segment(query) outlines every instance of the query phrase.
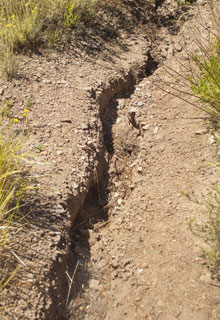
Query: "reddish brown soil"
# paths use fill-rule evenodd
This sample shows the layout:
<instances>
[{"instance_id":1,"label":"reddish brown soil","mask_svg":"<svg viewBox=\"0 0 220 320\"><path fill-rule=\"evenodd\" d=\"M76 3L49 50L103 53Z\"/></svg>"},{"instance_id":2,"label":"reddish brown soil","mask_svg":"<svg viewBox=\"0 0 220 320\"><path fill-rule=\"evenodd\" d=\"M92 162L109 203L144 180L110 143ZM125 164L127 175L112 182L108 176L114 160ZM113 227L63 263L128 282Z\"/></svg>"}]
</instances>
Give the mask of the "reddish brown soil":
<instances>
[{"instance_id":1,"label":"reddish brown soil","mask_svg":"<svg viewBox=\"0 0 220 320\"><path fill-rule=\"evenodd\" d=\"M175 70L187 62L188 56L182 48L180 39L185 35L186 47L192 50L194 39L184 26L178 38L172 28L164 23L153 45L146 26L129 34L123 30L119 39L107 44L94 57L83 51L46 52L43 56L22 57L20 78L8 83L2 83L2 100L9 98L14 101L14 111L19 115L24 109L27 98L33 93L34 101L27 119L30 132L29 144L31 148L38 147L40 159L34 169L37 174L49 174L40 179L43 192L39 192L34 199L41 203L34 205L34 213L30 215L31 226L25 227L21 233L11 247L24 263L14 281L14 289L9 288L3 292L2 305L11 305L3 314L6 319L86 319L91 320L108 319L146 319L219 320L219 288L204 265L200 249L201 242L189 230L189 220L201 216L201 208L184 197L184 190L194 191L200 198L202 192L206 193L219 179L215 169L205 166L206 162L214 161L214 147L209 143L210 134L202 114L185 102L158 89L163 79L167 82L173 79L162 67L158 67L154 59L166 60L167 65ZM185 18L195 13L194 22L202 14L206 22L211 24L207 6L198 2L197 7L182 14ZM165 17L174 12L177 5L175 1L166 1L157 13Z\"/></svg>"}]
</instances>

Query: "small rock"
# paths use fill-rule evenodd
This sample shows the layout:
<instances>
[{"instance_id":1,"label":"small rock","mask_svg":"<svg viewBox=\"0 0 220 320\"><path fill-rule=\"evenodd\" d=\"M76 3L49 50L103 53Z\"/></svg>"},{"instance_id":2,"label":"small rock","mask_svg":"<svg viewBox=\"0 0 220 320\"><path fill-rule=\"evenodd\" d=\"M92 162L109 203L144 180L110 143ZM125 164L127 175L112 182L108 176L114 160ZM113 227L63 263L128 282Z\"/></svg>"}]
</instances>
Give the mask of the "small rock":
<instances>
[{"instance_id":1,"label":"small rock","mask_svg":"<svg viewBox=\"0 0 220 320\"><path fill-rule=\"evenodd\" d=\"M156 141L162 141L163 140L163 136L161 135L157 135L156 137Z\"/></svg>"},{"instance_id":2,"label":"small rock","mask_svg":"<svg viewBox=\"0 0 220 320\"><path fill-rule=\"evenodd\" d=\"M152 98L147 98L146 103L148 105L152 104L153 100Z\"/></svg>"},{"instance_id":3,"label":"small rock","mask_svg":"<svg viewBox=\"0 0 220 320\"><path fill-rule=\"evenodd\" d=\"M87 146L92 147L90 148L95 148L94 142L92 140L88 140L87 142Z\"/></svg>"},{"instance_id":4,"label":"small rock","mask_svg":"<svg viewBox=\"0 0 220 320\"><path fill-rule=\"evenodd\" d=\"M59 156L63 154L65 153L62 151L58 151L56 152Z\"/></svg>"},{"instance_id":5,"label":"small rock","mask_svg":"<svg viewBox=\"0 0 220 320\"><path fill-rule=\"evenodd\" d=\"M91 281L90 279L89 286L90 289L98 290L99 288L99 284L100 284L98 280L94 279L92 279Z\"/></svg>"},{"instance_id":6,"label":"small rock","mask_svg":"<svg viewBox=\"0 0 220 320\"><path fill-rule=\"evenodd\" d=\"M209 272L206 273L201 275L199 279L201 281L208 283L212 280L211 277L211 273Z\"/></svg>"},{"instance_id":7,"label":"small rock","mask_svg":"<svg viewBox=\"0 0 220 320\"><path fill-rule=\"evenodd\" d=\"M210 136L208 139L208 141L211 145L215 143L215 140L213 136Z\"/></svg>"},{"instance_id":8,"label":"small rock","mask_svg":"<svg viewBox=\"0 0 220 320\"><path fill-rule=\"evenodd\" d=\"M180 44L176 43L175 43L174 47L177 52L181 52L182 50L182 46Z\"/></svg>"},{"instance_id":9,"label":"small rock","mask_svg":"<svg viewBox=\"0 0 220 320\"><path fill-rule=\"evenodd\" d=\"M129 110L129 114L133 114L132 113L136 114L138 111L138 109L134 107L131 107Z\"/></svg>"},{"instance_id":10,"label":"small rock","mask_svg":"<svg viewBox=\"0 0 220 320\"><path fill-rule=\"evenodd\" d=\"M70 119L62 119L61 122L68 123L72 123L72 120Z\"/></svg>"},{"instance_id":11,"label":"small rock","mask_svg":"<svg viewBox=\"0 0 220 320\"><path fill-rule=\"evenodd\" d=\"M131 262L132 261L128 258L125 258L123 261L123 265L124 267L130 264Z\"/></svg>"},{"instance_id":12,"label":"small rock","mask_svg":"<svg viewBox=\"0 0 220 320\"><path fill-rule=\"evenodd\" d=\"M170 58L170 56L174 56L174 50L171 44L168 49L168 54L167 54Z\"/></svg>"},{"instance_id":13,"label":"small rock","mask_svg":"<svg viewBox=\"0 0 220 320\"><path fill-rule=\"evenodd\" d=\"M55 209L57 213L61 213L60 214L65 212L65 210L61 204L57 204L57 205L56 209Z\"/></svg>"},{"instance_id":14,"label":"small rock","mask_svg":"<svg viewBox=\"0 0 220 320\"><path fill-rule=\"evenodd\" d=\"M141 268L137 269L138 274L139 273L142 273L144 271L142 270L144 269Z\"/></svg>"},{"instance_id":15,"label":"small rock","mask_svg":"<svg viewBox=\"0 0 220 320\"><path fill-rule=\"evenodd\" d=\"M155 127L154 132L154 134L158 133L159 128L157 127Z\"/></svg>"},{"instance_id":16,"label":"small rock","mask_svg":"<svg viewBox=\"0 0 220 320\"><path fill-rule=\"evenodd\" d=\"M125 105L125 100L124 99L120 99L119 102L118 107L120 108L118 109L123 109Z\"/></svg>"},{"instance_id":17,"label":"small rock","mask_svg":"<svg viewBox=\"0 0 220 320\"><path fill-rule=\"evenodd\" d=\"M67 84L67 82L63 79L57 82L59 84Z\"/></svg>"},{"instance_id":18,"label":"small rock","mask_svg":"<svg viewBox=\"0 0 220 320\"><path fill-rule=\"evenodd\" d=\"M139 101L137 105L139 106L137 107L141 107L145 104L144 103L143 101Z\"/></svg>"},{"instance_id":19,"label":"small rock","mask_svg":"<svg viewBox=\"0 0 220 320\"><path fill-rule=\"evenodd\" d=\"M144 125L142 128L145 132L146 131L149 129L149 124Z\"/></svg>"},{"instance_id":20,"label":"small rock","mask_svg":"<svg viewBox=\"0 0 220 320\"><path fill-rule=\"evenodd\" d=\"M167 56L167 48L162 48L161 51L161 56L162 58L166 58Z\"/></svg>"},{"instance_id":21,"label":"small rock","mask_svg":"<svg viewBox=\"0 0 220 320\"><path fill-rule=\"evenodd\" d=\"M51 84L51 80L47 79L42 80L42 82L46 84Z\"/></svg>"},{"instance_id":22,"label":"small rock","mask_svg":"<svg viewBox=\"0 0 220 320\"><path fill-rule=\"evenodd\" d=\"M82 124L81 129L84 130L88 130L88 125L86 124Z\"/></svg>"},{"instance_id":23,"label":"small rock","mask_svg":"<svg viewBox=\"0 0 220 320\"><path fill-rule=\"evenodd\" d=\"M113 259L111 263L111 265L114 269L118 268L119 265L117 260Z\"/></svg>"},{"instance_id":24,"label":"small rock","mask_svg":"<svg viewBox=\"0 0 220 320\"><path fill-rule=\"evenodd\" d=\"M207 130L198 130L196 131L195 132L196 135L201 135L207 133Z\"/></svg>"},{"instance_id":25,"label":"small rock","mask_svg":"<svg viewBox=\"0 0 220 320\"><path fill-rule=\"evenodd\" d=\"M135 300L136 302L140 302L141 301L141 297L140 296L136 296Z\"/></svg>"},{"instance_id":26,"label":"small rock","mask_svg":"<svg viewBox=\"0 0 220 320\"><path fill-rule=\"evenodd\" d=\"M40 73L36 73L35 75L34 73L34 77L41 78L41 74Z\"/></svg>"}]
</instances>

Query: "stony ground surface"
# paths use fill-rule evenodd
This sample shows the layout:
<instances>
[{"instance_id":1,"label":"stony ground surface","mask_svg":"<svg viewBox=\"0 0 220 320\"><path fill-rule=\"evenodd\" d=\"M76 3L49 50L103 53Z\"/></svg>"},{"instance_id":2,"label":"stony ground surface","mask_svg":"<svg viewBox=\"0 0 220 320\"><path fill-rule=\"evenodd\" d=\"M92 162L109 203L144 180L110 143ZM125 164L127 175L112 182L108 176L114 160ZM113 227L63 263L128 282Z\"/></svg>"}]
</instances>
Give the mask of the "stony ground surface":
<instances>
[{"instance_id":1,"label":"stony ground surface","mask_svg":"<svg viewBox=\"0 0 220 320\"><path fill-rule=\"evenodd\" d=\"M112 142L106 139L107 147L111 159L108 170L109 177L108 202L105 213L108 217L103 222L97 221L91 226L91 210L99 212L99 201L94 203L94 195L86 204L82 216L87 214L89 230L86 235L84 227L80 226L75 238L77 259L80 265L77 269L75 280L75 298L72 303L72 319L100 319L111 320L126 319L197 320L220 319L220 309L219 288L204 265L204 261L201 257L200 246L205 245L191 233L189 226L190 221L201 217L201 207L192 202L185 196L184 191L194 192L199 199L219 180L216 170L206 165L208 160L215 162L214 149L210 142L209 124L204 120L205 116L180 99L162 91L158 86L164 88L163 81L175 83L181 90L180 79L174 79L164 68L160 67L153 74L139 83L132 95L113 101L103 117L103 124L112 135ZM166 65L176 71L182 72L180 66L187 65L188 55L180 46L182 35L186 41L187 48L193 48L193 35L186 37L186 26L178 38L172 37L176 44L168 49ZM209 19L203 7L194 22L203 14ZM187 101L193 102L193 98L187 97ZM113 124L109 130L109 123ZM207 20L207 26L211 21Z\"/></svg>"},{"instance_id":2,"label":"stony ground surface","mask_svg":"<svg viewBox=\"0 0 220 320\"><path fill-rule=\"evenodd\" d=\"M102 51L92 55L70 47L69 51L45 53L41 56L34 55L30 58L22 58L20 76L10 83L1 82L1 100L9 99L13 104L12 110L18 116L22 113L30 96L35 97L29 105L28 126L30 133L29 146L39 151L40 159L35 167L36 173L45 175L40 181L44 191L36 196L35 202L40 201L30 219L32 223L25 228L25 242L23 232L11 247L24 263L15 281L16 289L3 292L2 306L10 305L3 317L7 319L86 319L90 320L109 319L184 319L218 320L220 312L219 288L204 265L204 261L200 256L200 241L189 231L189 220L200 216L202 209L184 196L184 190L193 191L200 197L202 192L206 193L219 178L214 169L206 166L206 162L214 161L214 146L210 144L209 124L204 121L204 115L181 100L161 91L162 80L168 81L173 80L161 66L155 71L157 64L155 60L166 61L167 65L176 70L189 59L181 45L182 41L176 35L178 19L185 20L195 15L197 21L203 13L207 29L211 23L206 5L201 1L190 11L182 10L182 16L178 13L176 1L165 1L157 13L163 21L154 42L146 25L132 33L123 31L120 36L120 41L116 40L102 47ZM194 49L194 39L187 29L182 30L188 49ZM94 50L94 39L89 45ZM13 263L21 263L15 257ZM140 81L144 74L148 76Z\"/></svg>"}]
</instances>

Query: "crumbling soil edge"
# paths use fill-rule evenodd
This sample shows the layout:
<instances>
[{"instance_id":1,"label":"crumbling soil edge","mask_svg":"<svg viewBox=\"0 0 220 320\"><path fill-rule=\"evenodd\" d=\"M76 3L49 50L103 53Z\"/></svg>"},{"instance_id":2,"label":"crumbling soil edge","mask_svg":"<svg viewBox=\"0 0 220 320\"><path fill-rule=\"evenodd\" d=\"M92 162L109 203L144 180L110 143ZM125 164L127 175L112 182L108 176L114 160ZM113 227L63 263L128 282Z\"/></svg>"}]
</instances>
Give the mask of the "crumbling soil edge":
<instances>
[{"instance_id":1,"label":"crumbling soil edge","mask_svg":"<svg viewBox=\"0 0 220 320\"><path fill-rule=\"evenodd\" d=\"M50 293L53 302L46 312L46 319L51 320L58 319L64 319L68 318L66 307L67 298L69 285L67 279L64 275L68 267L68 259L71 249L71 228L77 216L84 204L87 195L101 177L103 173L104 167L106 149L104 141L104 134L105 128L102 127L101 115L114 98L122 98L126 94L131 95L134 91L137 84L145 77L150 75L157 67L157 62L152 57L149 49L141 62L133 64L128 70L125 70L113 78L108 79L100 85L94 88L91 88L88 99L91 106L91 110L95 111L94 114L98 115L98 124L97 129L99 132L99 139L97 139L96 144L87 145L87 150L88 154L93 156L93 162L91 159L87 169L89 172L87 181L80 186L77 193L70 193L67 199L62 204L68 212L71 223L69 225L68 231L69 239L67 239L68 247L63 256L58 256L56 260L52 265L50 270L52 275L56 275L55 278L57 281L55 288L51 287ZM91 137L96 136L92 130L89 134Z\"/></svg>"},{"instance_id":2,"label":"crumbling soil edge","mask_svg":"<svg viewBox=\"0 0 220 320\"><path fill-rule=\"evenodd\" d=\"M97 145L88 146L87 153L93 152L94 158L94 164L88 166L89 174L87 184L79 187L83 187L83 190L75 195L70 193L69 196L63 204L68 211L71 223L70 223L68 232L69 238L67 241L68 245L68 249L61 258L60 255L52 264L50 273L52 274L57 281L55 286L51 287L50 294L52 298L52 303L46 314L46 319L64 319L64 315L66 312L66 299L68 292L68 288L67 279L64 275L67 269L68 259L71 250L70 246L71 228L77 216L84 204L87 195L93 186L97 183L97 179L100 179L102 175L104 167L104 158L106 151L103 137L105 129L101 124L101 114L109 104L114 97L120 98L127 94L133 94L136 85L150 72L151 59L150 61L149 57L148 51L141 63L132 65L129 70L125 70L119 75L114 78L108 80L97 87L91 89L89 100L94 109L98 110L100 126L98 127L99 133L99 141L95 141ZM94 132L89 132L92 137Z\"/></svg>"}]
</instances>

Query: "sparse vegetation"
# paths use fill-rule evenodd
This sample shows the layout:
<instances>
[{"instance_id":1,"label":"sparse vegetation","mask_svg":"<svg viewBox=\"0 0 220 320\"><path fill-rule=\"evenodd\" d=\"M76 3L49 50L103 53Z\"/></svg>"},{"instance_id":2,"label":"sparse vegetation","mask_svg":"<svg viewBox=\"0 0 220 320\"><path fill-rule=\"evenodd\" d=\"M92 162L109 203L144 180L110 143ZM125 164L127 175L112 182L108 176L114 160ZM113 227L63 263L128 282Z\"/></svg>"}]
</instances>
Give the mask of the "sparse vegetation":
<instances>
[{"instance_id":1,"label":"sparse vegetation","mask_svg":"<svg viewBox=\"0 0 220 320\"><path fill-rule=\"evenodd\" d=\"M41 45L55 42L59 40L63 31L77 25L81 22L85 23L91 19L94 13L93 9L96 1L90 0L25 0L0 0L0 45L1 73L9 80L15 76L19 67L16 61L16 53L31 50ZM1 250L6 246L10 236L10 232L13 227L13 222L18 216L21 201L31 182L25 163L29 156L23 152L23 136L16 127L21 118L25 124L27 115L32 106L33 97L31 95L26 103L22 114L15 118L10 112L11 105L9 100L5 100L1 110L0 129L0 260L1 258ZM190 77L188 84L201 104L201 108L210 114L216 121L220 121L220 47L216 36L212 40L212 51L203 55L196 55L193 60L198 68L198 72ZM194 225L193 230L210 244L210 250L204 250L206 257L210 262L209 264L215 272L219 272L220 264L220 192L217 188L207 201L209 216L203 224ZM0 275L0 291L6 287L16 272L16 269ZM68 302L74 276L79 262L78 262L70 282L70 286L66 301ZM44 143L39 143L34 146L40 152L44 150ZM179 1L179 5L190 5L189 1ZM178 22L174 19L169 22L174 24ZM80 232L86 231L80 225ZM133 190L134 186L128 186L129 190ZM130 264L128 259L125 265Z\"/></svg>"},{"instance_id":2,"label":"sparse vegetation","mask_svg":"<svg viewBox=\"0 0 220 320\"><path fill-rule=\"evenodd\" d=\"M160 79L162 84L157 85L164 91L180 98L206 113L211 121L214 133L214 140L219 150L219 133L215 131L220 129L220 13L215 1L209 1L209 8L212 18L212 27L207 28L203 20L203 16L197 23L197 25L191 25L187 31L194 40L193 50L196 50L196 54L187 49L182 40L182 46L187 57L188 63L179 63L180 71L174 70L165 65L164 67L169 75L171 75L171 80L167 81ZM210 249L204 249L205 256L212 271L217 272L220 276L220 189L218 185L203 201L206 207L207 216L204 214L204 220L199 222L194 222L191 226L193 231L208 243ZM179 6L187 4L187 1L178 1ZM190 200L197 201L200 206L202 204L190 196ZM193 97L196 99L188 99ZM216 166L219 167L219 162Z\"/></svg>"},{"instance_id":3,"label":"sparse vegetation","mask_svg":"<svg viewBox=\"0 0 220 320\"><path fill-rule=\"evenodd\" d=\"M216 52L213 52L205 57L199 56L195 56L194 59L195 62L199 68L199 73L196 75L190 78L192 91L199 99L202 108L211 115L215 121L219 123L220 119L220 47L218 41L216 40L215 48L217 49Z\"/></svg>"},{"instance_id":4,"label":"sparse vegetation","mask_svg":"<svg viewBox=\"0 0 220 320\"><path fill-rule=\"evenodd\" d=\"M215 2L210 2L210 9L212 13L213 27L210 33L211 35L208 41L208 45L204 44L204 40L200 34L196 41L200 49L200 54L194 55L192 59L198 68L196 72L192 72L190 79L190 83L193 94L198 100L199 106L201 109L211 115L211 119L215 122L215 126L219 131L220 121L220 13L214 3ZM205 200L206 211L208 214L203 222L192 224L192 230L209 244L209 248L204 250L204 254L208 262L208 265L214 273L220 276L220 189L217 185ZM219 144L218 139L214 139L218 148Z\"/></svg>"},{"instance_id":5,"label":"sparse vegetation","mask_svg":"<svg viewBox=\"0 0 220 320\"><path fill-rule=\"evenodd\" d=\"M24 146L24 139L22 129L19 134L16 127L19 121L23 121L12 117L10 111L10 104L8 100L6 100L1 109L0 132L0 264L2 267L3 252L5 252L10 236L12 230L15 231L14 221L18 216L20 205L25 193L30 187L33 180L30 176L27 164L28 159L31 156L22 151ZM15 272L8 272L8 270L1 270L0 283L0 291L5 287L13 276ZM25 109L20 118L26 119L29 110ZM21 123L24 124L25 120Z\"/></svg>"},{"instance_id":6,"label":"sparse vegetation","mask_svg":"<svg viewBox=\"0 0 220 320\"><path fill-rule=\"evenodd\" d=\"M40 0L33 0L29 1L23 0L0 0L1 46L9 48L15 51L26 50L31 49L37 46L41 43L47 41L49 35L52 31L55 35L58 32L62 32L65 27L70 27L82 21L84 22L88 21L92 14L94 5L96 1L94 0L48 0L44 1Z\"/></svg>"},{"instance_id":7,"label":"sparse vegetation","mask_svg":"<svg viewBox=\"0 0 220 320\"><path fill-rule=\"evenodd\" d=\"M0 60L2 63L2 73L9 79L15 76L18 69L14 54L18 52L32 50L45 43L53 43L57 41L66 28L70 28L76 25L80 22L86 23L90 20L94 12L93 10L96 0L29 0L0 0Z\"/></svg>"}]
</instances>

